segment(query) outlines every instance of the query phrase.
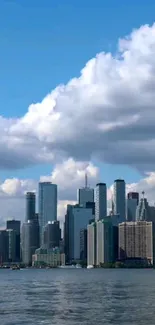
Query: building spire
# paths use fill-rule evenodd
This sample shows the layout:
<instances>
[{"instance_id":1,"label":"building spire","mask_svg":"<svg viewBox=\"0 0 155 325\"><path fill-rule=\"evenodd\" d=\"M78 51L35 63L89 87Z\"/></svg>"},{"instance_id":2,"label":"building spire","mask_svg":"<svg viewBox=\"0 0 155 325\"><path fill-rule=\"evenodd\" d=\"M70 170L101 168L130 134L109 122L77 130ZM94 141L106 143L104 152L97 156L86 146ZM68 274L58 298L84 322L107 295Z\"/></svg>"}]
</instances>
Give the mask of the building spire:
<instances>
[{"instance_id":1,"label":"building spire","mask_svg":"<svg viewBox=\"0 0 155 325\"><path fill-rule=\"evenodd\" d=\"M88 186L88 179L87 172L85 172L85 188L89 187Z\"/></svg>"}]
</instances>

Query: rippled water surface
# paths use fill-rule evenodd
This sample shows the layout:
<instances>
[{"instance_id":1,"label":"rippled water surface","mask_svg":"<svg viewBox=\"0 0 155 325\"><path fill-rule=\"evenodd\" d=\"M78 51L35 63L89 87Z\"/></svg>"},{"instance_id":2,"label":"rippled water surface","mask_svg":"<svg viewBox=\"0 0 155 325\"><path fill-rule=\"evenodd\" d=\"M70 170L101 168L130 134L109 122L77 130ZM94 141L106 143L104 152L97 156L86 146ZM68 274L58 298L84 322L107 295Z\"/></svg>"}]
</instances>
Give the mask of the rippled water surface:
<instances>
[{"instance_id":1,"label":"rippled water surface","mask_svg":"<svg viewBox=\"0 0 155 325\"><path fill-rule=\"evenodd\" d=\"M57 270L22 270L18 271L4 270L0 270L0 325L9 325L28 324L32 325L41 324L77 325L84 324L90 325L111 324L126 325L130 324L139 325L144 324L155 325L155 270L104 270L100 269L96 270L72 269L59 269Z\"/></svg>"}]
</instances>

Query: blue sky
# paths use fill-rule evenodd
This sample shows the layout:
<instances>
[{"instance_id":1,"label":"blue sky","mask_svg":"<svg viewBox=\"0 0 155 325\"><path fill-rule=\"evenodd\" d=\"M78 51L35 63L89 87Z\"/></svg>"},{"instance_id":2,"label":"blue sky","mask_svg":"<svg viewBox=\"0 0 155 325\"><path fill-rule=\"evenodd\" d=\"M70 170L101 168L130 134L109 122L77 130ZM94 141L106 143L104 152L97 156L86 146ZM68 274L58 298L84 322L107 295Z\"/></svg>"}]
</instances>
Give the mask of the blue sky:
<instances>
[{"instance_id":1,"label":"blue sky","mask_svg":"<svg viewBox=\"0 0 155 325\"><path fill-rule=\"evenodd\" d=\"M39 102L43 97L60 83L65 83L71 78L79 75L81 69L89 59L95 56L97 52L106 51L115 52L118 39L130 33L133 28L137 28L146 23L152 24L154 19L155 5L154 1L142 1L102 0L61 0L1 0L0 5L0 103L0 114L6 117L20 117L25 114L30 103ZM136 171L124 166L104 165L100 163L103 180L110 184L117 177L123 177L128 182L138 181L141 175ZM0 176L1 180L9 177L33 178L37 178L41 175L49 174L51 170L51 166L47 165L43 165L16 171L0 170Z\"/></svg>"}]
</instances>

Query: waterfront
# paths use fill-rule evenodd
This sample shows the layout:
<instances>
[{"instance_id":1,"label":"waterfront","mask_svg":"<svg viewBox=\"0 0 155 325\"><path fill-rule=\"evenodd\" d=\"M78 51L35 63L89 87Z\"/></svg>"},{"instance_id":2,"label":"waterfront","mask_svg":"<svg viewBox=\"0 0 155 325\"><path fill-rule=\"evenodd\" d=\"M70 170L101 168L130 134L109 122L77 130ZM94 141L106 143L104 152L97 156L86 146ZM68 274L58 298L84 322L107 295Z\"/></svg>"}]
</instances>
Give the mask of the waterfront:
<instances>
[{"instance_id":1,"label":"waterfront","mask_svg":"<svg viewBox=\"0 0 155 325\"><path fill-rule=\"evenodd\" d=\"M51 269L47 270L26 269L17 271L5 270L0 270L0 325L23 325L27 324L32 325L42 324L49 325L77 325L81 324L86 325L102 324L107 325L112 324L133 325L155 325L155 270L150 269L146 270L112 269L94 269L90 270L84 269Z\"/></svg>"}]
</instances>

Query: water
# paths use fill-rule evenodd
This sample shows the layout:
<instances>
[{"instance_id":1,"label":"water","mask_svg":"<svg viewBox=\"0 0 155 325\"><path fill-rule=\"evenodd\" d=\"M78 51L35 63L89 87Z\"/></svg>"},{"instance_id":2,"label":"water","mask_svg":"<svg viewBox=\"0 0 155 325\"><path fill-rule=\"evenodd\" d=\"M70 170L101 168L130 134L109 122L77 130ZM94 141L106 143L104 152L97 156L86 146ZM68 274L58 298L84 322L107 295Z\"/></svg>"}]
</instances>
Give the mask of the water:
<instances>
[{"instance_id":1,"label":"water","mask_svg":"<svg viewBox=\"0 0 155 325\"><path fill-rule=\"evenodd\" d=\"M23 325L27 324L32 325L50 325L55 324L64 325L98 325L102 324L106 325L119 324L127 325L131 324L138 325L146 324L155 325L155 270L129 270L116 269L106 270L102 269L90 270L78 269L32 270L25 270L20 271L0 270L0 325Z\"/></svg>"}]
</instances>

